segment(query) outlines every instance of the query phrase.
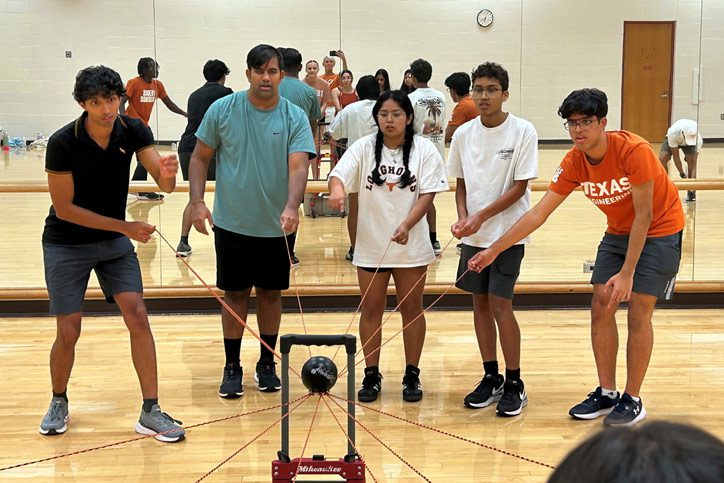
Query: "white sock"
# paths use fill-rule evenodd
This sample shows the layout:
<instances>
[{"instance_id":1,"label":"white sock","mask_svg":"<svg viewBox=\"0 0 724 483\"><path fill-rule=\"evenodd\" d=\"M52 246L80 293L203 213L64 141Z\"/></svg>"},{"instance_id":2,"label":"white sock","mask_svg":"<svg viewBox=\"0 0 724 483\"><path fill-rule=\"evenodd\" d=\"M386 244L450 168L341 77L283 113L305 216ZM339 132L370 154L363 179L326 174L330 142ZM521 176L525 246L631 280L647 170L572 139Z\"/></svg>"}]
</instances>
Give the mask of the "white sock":
<instances>
[{"instance_id":1,"label":"white sock","mask_svg":"<svg viewBox=\"0 0 724 483\"><path fill-rule=\"evenodd\" d=\"M640 397L636 397L630 396L636 403L639 403L640 401Z\"/></svg>"},{"instance_id":2,"label":"white sock","mask_svg":"<svg viewBox=\"0 0 724 483\"><path fill-rule=\"evenodd\" d=\"M606 389L602 387L601 389L602 395L608 397L612 399L614 399L618 396L618 392L615 389L613 390Z\"/></svg>"}]
</instances>

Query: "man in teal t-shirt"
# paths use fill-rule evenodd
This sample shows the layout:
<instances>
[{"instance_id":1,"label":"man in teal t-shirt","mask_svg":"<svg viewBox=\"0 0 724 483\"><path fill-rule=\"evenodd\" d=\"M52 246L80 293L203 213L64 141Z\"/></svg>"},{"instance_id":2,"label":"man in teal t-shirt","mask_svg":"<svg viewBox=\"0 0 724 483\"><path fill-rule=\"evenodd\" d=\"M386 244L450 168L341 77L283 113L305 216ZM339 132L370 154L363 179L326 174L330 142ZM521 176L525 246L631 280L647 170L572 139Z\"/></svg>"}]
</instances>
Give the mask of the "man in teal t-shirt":
<instances>
[{"instance_id":1,"label":"man in teal t-shirt","mask_svg":"<svg viewBox=\"0 0 724 483\"><path fill-rule=\"evenodd\" d=\"M284 76L282 56L276 48L263 44L255 47L248 53L246 75L250 85L249 89L219 99L210 106L196 134L197 142L189 166L190 198L194 228L207 235L206 221L214 230L217 261L217 286L225 291L224 300L235 313L246 321L251 287L256 288L257 316L262 343L260 358L256 365L255 380L261 391L273 392L281 389L281 382L276 374L273 353L277 340L281 318L281 290L289 288L290 241L299 224L298 211L306 185L308 161L317 156L308 119L301 109L279 96L278 87ZM240 348L244 328L227 309L222 308L222 319L226 363L219 393L221 397L236 398L243 394ZM203 200L207 168L214 153L217 157L216 186L213 217Z\"/></svg>"}]
</instances>

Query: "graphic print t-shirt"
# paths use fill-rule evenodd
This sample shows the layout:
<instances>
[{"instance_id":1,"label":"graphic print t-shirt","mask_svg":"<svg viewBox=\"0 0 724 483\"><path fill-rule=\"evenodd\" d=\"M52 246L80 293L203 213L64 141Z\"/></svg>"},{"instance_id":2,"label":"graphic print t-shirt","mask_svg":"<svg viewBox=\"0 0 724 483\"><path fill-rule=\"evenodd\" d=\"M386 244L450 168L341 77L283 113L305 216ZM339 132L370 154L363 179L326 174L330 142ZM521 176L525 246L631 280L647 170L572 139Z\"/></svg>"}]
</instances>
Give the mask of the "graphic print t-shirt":
<instances>
[{"instance_id":1,"label":"graphic print t-shirt","mask_svg":"<svg viewBox=\"0 0 724 483\"><path fill-rule=\"evenodd\" d=\"M145 82L143 78L139 76L129 80L126 86L126 95L128 98L128 106L126 109L127 116L139 119L148 126L151 113L156 99L164 99L168 96L164 87L160 80L154 79L149 83Z\"/></svg>"},{"instance_id":2,"label":"graphic print t-shirt","mask_svg":"<svg viewBox=\"0 0 724 483\"><path fill-rule=\"evenodd\" d=\"M608 146L604 159L598 165L592 165L587 159L585 154L575 147L570 150L554 173L549 188L556 193L566 196L572 192L577 186L581 186L585 195L602 211L606 214L608 226L607 232L616 235L629 234L635 215L631 187L653 180L653 218L647 233L647 237L660 237L674 234L682 230L685 223L682 205L675 186L666 173L649 143L638 135L625 131L607 131Z\"/></svg>"},{"instance_id":3,"label":"graphic print t-shirt","mask_svg":"<svg viewBox=\"0 0 724 483\"><path fill-rule=\"evenodd\" d=\"M407 245L390 242L390 238L396 229L408 215L412 207L422 194L445 191L449 189L441 157L431 141L415 135L409 158L408 166L414 179L408 186L401 188L397 183L404 171L402 150L391 150L383 146L381 155L380 174L385 181L380 187L372 182L371 173L375 166L375 145L376 133L360 139L347 150L329 176L336 177L343 182L347 193L358 193L358 224L353 265L370 268L383 267L413 267L427 265L436 259L430 242L428 225L424 216L410 231Z\"/></svg>"},{"instance_id":4,"label":"graphic print t-shirt","mask_svg":"<svg viewBox=\"0 0 724 483\"><path fill-rule=\"evenodd\" d=\"M443 94L435 89L429 87L417 89L408 96L413 105L415 117L414 123L415 133L429 139L437 148L442 158L445 159L445 145L444 141L445 119L445 98Z\"/></svg>"}]
</instances>

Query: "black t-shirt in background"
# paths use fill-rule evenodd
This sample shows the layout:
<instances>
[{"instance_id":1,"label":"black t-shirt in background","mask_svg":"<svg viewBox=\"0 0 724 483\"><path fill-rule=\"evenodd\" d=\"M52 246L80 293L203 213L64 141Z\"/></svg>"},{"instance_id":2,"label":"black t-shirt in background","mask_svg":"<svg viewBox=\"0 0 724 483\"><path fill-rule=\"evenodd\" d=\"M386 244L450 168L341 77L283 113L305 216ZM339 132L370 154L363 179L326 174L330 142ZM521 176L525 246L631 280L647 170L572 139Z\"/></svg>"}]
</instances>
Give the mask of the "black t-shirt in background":
<instances>
[{"instance_id":1,"label":"black t-shirt in background","mask_svg":"<svg viewBox=\"0 0 724 483\"><path fill-rule=\"evenodd\" d=\"M215 82L207 82L189 96L187 109L188 119L187 126L182 136L178 146L178 152L193 152L196 142L196 138L195 134L203 119L206 112L215 101L234 92L230 89Z\"/></svg>"},{"instance_id":2,"label":"black t-shirt in background","mask_svg":"<svg viewBox=\"0 0 724 483\"><path fill-rule=\"evenodd\" d=\"M84 112L81 117L55 132L49 139L46 152L45 165L46 172L62 174L71 173L73 178L74 192L73 204L107 217L124 220L128 193L130 167L133 154L155 145L151 130L137 119L119 115L115 122L108 147L104 150L87 134L84 124L88 114ZM43 233L43 243L74 245L91 243L122 237L121 233L90 228L59 219L51 204Z\"/></svg>"}]
</instances>

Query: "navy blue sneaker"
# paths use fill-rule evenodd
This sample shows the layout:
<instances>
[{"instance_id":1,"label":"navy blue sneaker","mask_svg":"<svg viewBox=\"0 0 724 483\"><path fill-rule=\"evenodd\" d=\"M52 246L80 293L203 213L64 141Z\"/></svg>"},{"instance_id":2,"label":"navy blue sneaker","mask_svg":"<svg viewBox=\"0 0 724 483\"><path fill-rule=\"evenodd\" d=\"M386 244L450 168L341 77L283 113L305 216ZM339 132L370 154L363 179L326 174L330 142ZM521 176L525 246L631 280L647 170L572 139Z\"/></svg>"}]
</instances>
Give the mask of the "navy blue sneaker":
<instances>
[{"instance_id":1,"label":"navy blue sneaker","mask_svg":"<svg viewBox=\"0 0 724 483\"><path fill-rule=\"evenodd\" d=\"M569 410L569 415L576 419L591 420L609 414L620 400L619 393L616 394L616 398L612 398L603 395L601 387L597 387L595 391L588 394L586 399Z\"/></svg>"}]
</instances>

